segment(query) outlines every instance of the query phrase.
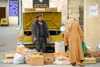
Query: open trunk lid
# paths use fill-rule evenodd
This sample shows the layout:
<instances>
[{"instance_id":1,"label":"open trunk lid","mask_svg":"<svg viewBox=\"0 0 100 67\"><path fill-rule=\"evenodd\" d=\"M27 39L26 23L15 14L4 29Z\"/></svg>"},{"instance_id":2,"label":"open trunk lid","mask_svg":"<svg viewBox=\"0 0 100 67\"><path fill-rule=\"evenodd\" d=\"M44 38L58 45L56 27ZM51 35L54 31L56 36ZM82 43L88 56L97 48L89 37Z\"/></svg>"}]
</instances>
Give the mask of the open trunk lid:
<instances>
[{"instance_id":1,"label":"open trunk lid","mask_svg":"<svg viewBox=\"0 0 100 67\"><path fill-rule=\"evenodd\" d=\"M50 30L54 30L55 29L60 30L61 24L61 12L31 12L27 13L23 13L23 24L22 22L23 26L23 29L26 30L31 30L32 21L33 23L36 19L37 21L36 15L39 14L43 14L43 20L46 21L46 22L48 26L49 31Z\"/></svg>"}]
</instances>

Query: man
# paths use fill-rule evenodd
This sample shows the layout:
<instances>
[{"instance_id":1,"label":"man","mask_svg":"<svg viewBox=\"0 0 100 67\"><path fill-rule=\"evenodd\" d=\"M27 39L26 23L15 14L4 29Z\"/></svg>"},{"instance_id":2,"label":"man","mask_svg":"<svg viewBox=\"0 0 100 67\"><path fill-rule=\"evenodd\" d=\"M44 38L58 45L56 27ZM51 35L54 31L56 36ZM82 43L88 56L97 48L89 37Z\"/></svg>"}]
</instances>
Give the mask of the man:
<instances>
[{"instance_id":1,"label":"man","mask_svg":"<svg viewBox=\"0 0 100 67\"><path fill-rule=\"evenodd\" d=\"M32 23L31 32L32 30L32 42L33 40L36 46L36 49L39 53L42 49L42 51L44 54L45 52L47 41L47 36L50 40L50 34L48 30L48 27L46 23L43 19L43 16L40 14L36 16L37 20Z\"/></svg>"}]
</instances>

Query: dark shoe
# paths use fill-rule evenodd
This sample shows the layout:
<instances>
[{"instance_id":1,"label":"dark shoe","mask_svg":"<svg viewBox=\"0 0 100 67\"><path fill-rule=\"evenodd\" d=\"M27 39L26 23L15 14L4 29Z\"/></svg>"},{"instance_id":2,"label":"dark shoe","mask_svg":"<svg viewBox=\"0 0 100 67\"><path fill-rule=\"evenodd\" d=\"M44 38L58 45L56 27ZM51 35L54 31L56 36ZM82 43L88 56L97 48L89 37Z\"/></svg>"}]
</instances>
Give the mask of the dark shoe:
<instances>
[{"instance_id":1,"label":"dark shoe","mask_svg":"<svg viewBox=\"0 0 100 67\"><path fill-rule=\"evenodd\" d=\"M76 62L71 64L73 65L71 66L76 66Z\"/></svg>"},{"instance_id":2,"label":"dark shoe","mask_svg":"<svg viewBox=\"0 0 100 67\"><path fill-rule=\"evenodd\" d=\"M84 66L84 64L80 62L78 62L79 67L80 66Z\"/></svg>"}]
</instances>

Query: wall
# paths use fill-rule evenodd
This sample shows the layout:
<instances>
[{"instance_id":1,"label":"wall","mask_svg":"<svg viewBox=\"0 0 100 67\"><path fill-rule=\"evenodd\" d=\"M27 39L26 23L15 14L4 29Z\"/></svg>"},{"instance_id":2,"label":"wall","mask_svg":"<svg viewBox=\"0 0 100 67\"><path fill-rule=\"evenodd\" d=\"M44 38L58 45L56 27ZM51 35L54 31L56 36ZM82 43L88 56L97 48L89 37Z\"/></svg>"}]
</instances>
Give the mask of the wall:
<instances>
[{"instance_id":1,"label":"wall","mask_svg":"<svg viewBox=\"0 0 100 67\"><path fill-rule=\"evenodd\" d=\"M7 11L9 24L11 26L17 26L18 24L18 16L9 16L9 1L7 0Z\"/></svg>"},{"instance_id":2,"label":"wall","mask_svg":"<svg viewBox=\"0 0 100 67\"><path fill-rule=\"evenodd\" d=\"M13 26L14 25L18 25L18 16L9 16L9 1L7 0L0 0L0 7L6 7L6 18L8 19L9 25Z\"/></svg>"},{"instance_id":3,"label":"wall","mask_svg":"<svg viewBox=\"0 0 100 67\"><path fill-rule=\"evenodd\" d=\"M84 10L85 14L84 12L85 16L84 18L85 24L84 22L85 36L85 41L88 47L89 45L91 47L91 51L97 51L97 45L100 44L100 0L85 0L85 4L84 2L85 8L84 6L85 12ZM98 8L99 6L98 11L98 16L94 17L89 16L89 8L90 4L98 4Z\"/></svg>"},{"instance_id":4,"label":"wall","mask_svg":"<svg viewBox=\"0 0 100 67\"><path fill-rule=\"evenodd\" d=\"M6 0L0 0L0 7L6 7Z\"/></svg>"},{"instance_id":5,"label":"wall","mask_svg":"<svg viewBox=\"0 0 100 67\"><path fill-rule=\"evenodd\" d=\"M33 0L29 0L25 1L27 0L22 0L22 12L24 12L24 9L27 8L33 8Z\"/></svg>"},{"instance_id":6,"label":"wall","mask_svg":"<svg viewBox=\"0 0 100 67\"><path fill-rule=\"evenodd\" d=\"M83 19L84 16L84 11L83 13L84 9L83 11L84 7L83 9L84 5L84 0L68 0L68 7L67 5L68 9L68 18L70 19L74 19L78 22L79 22L83 30L83 26L84 20L83 21L84 17Z\"/></svg>"},{"instance_id":7,"label":"wall","mask_svg":"<svg viewBox=\"0 0 100 67\"><path fill-rule=\"evenodd\" d=\"M17 26L18 24L18 16L9 16L9 25L12 26Z\"/></svg>"},{"instance_id":8,"label":"wall","mask_svg":"<svg viewBox=\"0 0 100 67\"><path fill-rule=\"evenodd\" d=\"M57 7L58 11L61 12L62 12L62 23L65 23L63 24L67 23L67 0L58 0L60 1L56 0L50 0L50 8L55 7Z\"/></svg>"}]
</instances>

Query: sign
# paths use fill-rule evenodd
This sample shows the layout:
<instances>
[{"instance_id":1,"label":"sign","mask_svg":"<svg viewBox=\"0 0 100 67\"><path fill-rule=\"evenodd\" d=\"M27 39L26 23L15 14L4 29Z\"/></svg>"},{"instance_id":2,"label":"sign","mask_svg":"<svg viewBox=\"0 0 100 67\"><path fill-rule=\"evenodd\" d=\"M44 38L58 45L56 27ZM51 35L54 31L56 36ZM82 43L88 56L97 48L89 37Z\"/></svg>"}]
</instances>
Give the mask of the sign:
<instances>
[{"instance_id":1,"label":"sign","mask_svg":"<svg viewBox=\"0 0 100 67\"><path fill-rule=\"evenodd\" d=\"M89 5L89 16L94 17L98 16L98 4L93 4Z\"/></svg>"},{"instance_id":2,"label":"sign","mask_svg":"<svg viewBox=\"0 0 100 67\"><path fill-rule=\"evenodd\" d=\"M9 0L9 16L18 16L18 0Z\"/></svg>"},{"instance_id":3,"label":"sign","mask_svg":"<svg viewBox=\"0 0 100 67\"><path fill-rule=\"evenodd\" d=\"M36 8L49 8L49 0L33 0L33 7Z\"/></svg>"}]
</instances>

